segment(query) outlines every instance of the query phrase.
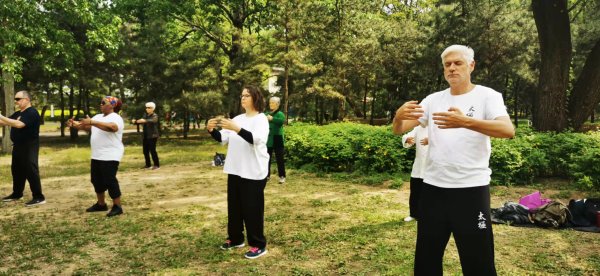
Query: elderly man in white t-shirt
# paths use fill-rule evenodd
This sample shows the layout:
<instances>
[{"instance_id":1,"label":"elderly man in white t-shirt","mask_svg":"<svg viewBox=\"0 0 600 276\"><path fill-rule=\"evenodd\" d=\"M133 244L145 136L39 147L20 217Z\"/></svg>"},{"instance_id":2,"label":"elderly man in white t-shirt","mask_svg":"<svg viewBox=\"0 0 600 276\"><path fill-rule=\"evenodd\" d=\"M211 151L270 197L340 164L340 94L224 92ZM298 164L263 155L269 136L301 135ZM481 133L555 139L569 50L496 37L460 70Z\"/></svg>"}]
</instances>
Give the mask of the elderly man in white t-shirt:
<instances>
[{"instance_id":1,"label":"elderly man in white t-shirt","mask_svg":"<svg viewBox=\"0 0 600 276\"><path fill-rule=\"evenodd\" d=\"M415 275L443 275L442 263L444 251L451 234L453 235L457 246L464 275L495 275L493 234L490 217L490 201L489 186L491 171L489 167L489 159L491 152L490 137L509 138L514 137L514 129L507 112L501 94L488 87L472 84L471 74L475 67L474 52L471 48L461 45L452 45L444 50L441 56L446 80L451 88L428 95L420 104L416 101L407 101L396 112L393 124L393 133L402 134L418 125L428 126L429 151L424 174L424 182L418 209L419 217L414 271Z\"/></svg>"},{"instance_id":2,"label":"elderly man in white t-shirt","mask_svg":"<svg viewBox=\"0 0 600 276\"><path fill-rule=\"evenodd\" d=\"M123 210L121 204L121 193L118 181L116 177L120 160L123 156L124 152L124 147L122 140L124 125L123 119L118 113L122 104L118 98L110 96L106 96L102 101L100 105L101 112L92 118L88 117L79 121L69 120L68 126L73 127L91 132L90 142L91 146L91 181L97 196L97 202L86 210L86 212L92 212L107 211L108 207L105 201L105 193L107 190L113 201L113 206L106 216L110 217L122 214Z\"/></svg>"}]
</instances>

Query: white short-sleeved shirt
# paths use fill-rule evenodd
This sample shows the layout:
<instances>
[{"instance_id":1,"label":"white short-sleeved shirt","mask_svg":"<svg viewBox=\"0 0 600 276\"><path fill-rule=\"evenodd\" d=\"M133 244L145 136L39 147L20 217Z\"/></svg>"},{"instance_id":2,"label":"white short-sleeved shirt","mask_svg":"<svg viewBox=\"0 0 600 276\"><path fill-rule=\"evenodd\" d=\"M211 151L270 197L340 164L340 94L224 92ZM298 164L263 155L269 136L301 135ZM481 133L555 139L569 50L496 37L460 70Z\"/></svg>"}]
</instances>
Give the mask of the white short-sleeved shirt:
<instances>
[{"instance_id":1,"label":"white short-sleeved shirt","mask_svg":"<svg viewBox=\"0 0 600 276\"><path fill-rule=\"evenodd\" d=\"M92 119L94 121L108 123L116 123L118 127L118 132L108 132L94 126L91 127L91 136L90 141L91 147L92 159L103 161L120 161L122 159L124 152L124 146L122 142L122 138L124 126L123 120L121 116L114 112L105 116L102 114L95 115Z\"/></svg>"},{"instance_id":2,"label":"white short-sleeved shirt","mask_svg":"<svg viewBox=\"0 0 600 276\"><path fill-rule=\"evenodd\" d=\"M420 141L423 139L428 137L428 132L426 127L421 126L417 126L412 130L408 133L402 136L402 143L405 148L409 148L414 145L416 148L415 158L413 164L411 173L411 177L416 178L422 178L425 170L428 151L428 145L422 145ZM415 143L411 144L405 143L409 137L413 137Z\"/></svg>"},{"instance_id":3,"label":"white short-sleeved shirt","mask_svg":"<svg viewBox=\"0 0 600 276\"><path fill-rule=\"evenodd\" d=\"M490 137L484 134L464 128L446 129L440 129L433 121L433 112L447 112L450 107L457 107L467 116L477 119L486 120L493 120L499 117L508 116L501 93L484 86L476 85L474 89L467 93L455 96L451 94L449 89L431 94L424 99L421 104L424 110L424 114L418 121L424 126L428 126L429 151L424 174L424 182L436 186L446 188L457 188L474 187L488 185L490 181L491 171L489 167L489 160L491 153Z\"/></svg>"},{"instance_id":4,"label":"white short-sleeved shirt","mask_svg":"<svg viewBox=\"0 0 600 276\"><path fill-rule=\"evenodd\" d=\"M266 144L268 139L269 129L268 118L262 113L249 117L245 114L238 115L232 120L240 127L252 133L253 140L253 144L250 144L235 132L230 130L220 130L221 136L222 144L228 144L228 149L223 171L228 174L236 175L246 179L261 180L266 178L268 171L268 167L269 157Z\"/></svg>"}]
</instances>

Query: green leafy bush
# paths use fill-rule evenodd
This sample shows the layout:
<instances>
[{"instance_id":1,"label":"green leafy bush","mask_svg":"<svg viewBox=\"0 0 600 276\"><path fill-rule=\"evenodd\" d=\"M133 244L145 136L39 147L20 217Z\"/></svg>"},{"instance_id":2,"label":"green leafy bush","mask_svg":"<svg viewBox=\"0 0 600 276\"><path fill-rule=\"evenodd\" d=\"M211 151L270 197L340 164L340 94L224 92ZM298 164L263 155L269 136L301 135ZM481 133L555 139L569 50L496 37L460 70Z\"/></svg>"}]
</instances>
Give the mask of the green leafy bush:
<instances>
[{"instance_id":1,"label":"green leafy bush","mask_svg":"<svg viewBox=\"0 0 600 276\"><path fill-rule=\"evenodd\" d=\"M297 123L286 128L286 148L288 153L286 157L293 166L309 168L320 171L329 172L356 171L367 172L407 172L411 167L415 152L402 148L401 137L392 134L390 127L371 126L352 123L338 123L321 126Z\"/></svg>"},{"instance_id":2,"label":"green leafy bush","mask_svg":"<svg viewBox=\"0 0 600 276\"><path fill-rule=\"evenodd\" d=\"M389 126L372 126L353 123L337 123L324 126L298 123L286 127L286 146L288 153L286 157L290 165L318 172L351 172L356 171L366 173L409 173L414 159L414 149L404 149L401 144L401 136L393 135ZM528 128L518 128L516 137L512 139L492 139L492 151L490 159L490 167L492 171L492 185L530 184L537 177L570 177L580 185L589 188L600 186L600 134L564 133L537 133Z\"/></svg>"},{"instance_id":3,"label":"green leafy bush","mask_svg":"<svg viewBox=\"0 0 600 276\"><path fill-rule=\"evenodd\" d=\"M539 149L539 140L537 136L533 134L524 134L518 133L514 139L492 139L492 153L490 159L490 167L492 170L492 179L491 183L497 185L526 184L531 183L535 176L539 175L541 171L546 171L549 164L549 162L545 152Z\"/></svg>"},{"instance_id":4,"label":"green leafy bush","mask_svg":"<svg viewBox=\"0 0 600 276\"><path fill-rule=\"evenodd\" d=\"M600 135L596 133L596 134L589 135L591 143L595 145L582 147L581 151L577 154L572 156L569 165L570 176L574 179L577 184L583 188L589 189L596 188L600 188L600 148L598 147L600 144Z\"/></svg>"}]
</instances>

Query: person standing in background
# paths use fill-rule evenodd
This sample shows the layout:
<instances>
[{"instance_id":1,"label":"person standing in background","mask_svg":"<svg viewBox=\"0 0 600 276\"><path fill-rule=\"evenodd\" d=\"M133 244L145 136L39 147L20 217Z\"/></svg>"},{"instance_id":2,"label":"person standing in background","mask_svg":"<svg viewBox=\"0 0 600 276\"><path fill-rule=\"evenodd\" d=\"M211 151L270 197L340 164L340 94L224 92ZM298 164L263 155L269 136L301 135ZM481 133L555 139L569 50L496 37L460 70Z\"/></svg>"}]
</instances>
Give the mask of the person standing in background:
<instances>
[{"instance_id":1,"label":"person standing in background","mask_svg":"<svg viewBox=\"0 0 600 276\"><path fill-rule=\"evenodd\" d=\"M427 128L422 126L417 126L402 137L402 143L405 148L409 148L416 144L416 151L411 173L409 205L410 215L403 220L408 222L418 218L418 203L420 199L420 194L423 184L423 174L426 164L428 148Z\"/></svg>"},{"instance_id":2,"label":"person standing in background","mask_svg":"<svg viewBox=\"0 0 600 276\"><path fill-rule=\"evenodd\" d=\"M157 141L160 135L159 132L159 127L158 117L155 112L156 104L153 102L147 102L145 105L145 113L142 119L133 119L132 122L134 124L143 124L143 152L145 160L145 165L144 169L149 169L156 170L160 168L159 158L156 149ZM150 155L151 155L154 166L152 166Z\"/></svg>"},{"instance_id":3,"label":"person standing in background","mask_svg":"<svg viewBox=\"0 0 600 276\"><path fill-rule=\"evenodd\" d=\"M266 111L265 114L269 122L269 135L267 143L269 158L267 181L270 179L270 171L272 155L275 154L277 164L279 180L279 184L284 184L286 180L286 176L284 154L284 132L283 125L285 121L285 115L280 109L280 97L270 97L269 104L270 111Z\"/></svg>"},{"instance_id":4,"label":"person standing in background","mask_svg":"<svg viewBox=\"0 0 600 276\"><path fill-rule=\"evenodd\" d=\"M33 206L46 203L45 197L42 192L41 180L40 180L38 163L39 153L39 132L41 119L39 113L31 104L31 95L26 91L20 91L15 94L14 100L19 110L15 112L9 117L5 117L0 114L0 126L11 126L10 137L13 143L11 170L13 178L13 192L1 200L8 202L18 200L22 198L25 186L25 182L28 181L32 192L32 199L26 203L26 206Z\"/></svg>"}]
</instances>

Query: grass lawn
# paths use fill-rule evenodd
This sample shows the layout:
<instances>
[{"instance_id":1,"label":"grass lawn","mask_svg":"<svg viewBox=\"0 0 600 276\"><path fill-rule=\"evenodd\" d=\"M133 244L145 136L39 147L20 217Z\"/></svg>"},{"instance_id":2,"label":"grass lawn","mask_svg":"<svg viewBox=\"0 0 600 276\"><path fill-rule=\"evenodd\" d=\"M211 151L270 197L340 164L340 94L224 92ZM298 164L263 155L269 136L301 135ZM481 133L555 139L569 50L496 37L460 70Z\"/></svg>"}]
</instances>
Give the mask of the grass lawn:
<instances>
[{"instance_id":1,"label":"grass lawn","mask_svg":"<svg viewBox=\"0 0 600 276\"><path fill-rule=\"evenodd\" d=\"M215 152L225 152L225 148L212 141L204 134L185 140L178 138L160 139L158 149L162 167L156 171L141 170L143 159L138 134L128 134L126 141L126 155L122 161L118 176L123 194L124 215L107 219L104 213L85 214L85 209L94 203L95 197L89 178L89 146L85 135L72 145L67 138L45 137L40 156L40 167L47 204L28 208L21 202L0 203L0 275L120 275L125 274L214 275L245 274L268 275L411 275L417 223L401 221L408 213L408 186L400 181L337 175L317 175L289 169L286 185L278 185L275 177L266 187L265 233L268 240L268 255L255 260L242 258L246 248L226 252L217 248L226 238L226 179L221 167L212 167L210 163ZM500 275L598 275L600 271L600 234L563 230L552 230L494 225L497 269ZM584 197L588 194L552 184L549 189L541 185L522 187L492 187L493 208L540 188L546 196L568 202L569 198ZM461 275L460 264L452 238L445 254L444 270L446 275ZM0 158L0 195L7 195L11 192L10 155L5 155ZM30 192L27 186L25 199L29 200Z\"/></svg>"}]
</instances>

